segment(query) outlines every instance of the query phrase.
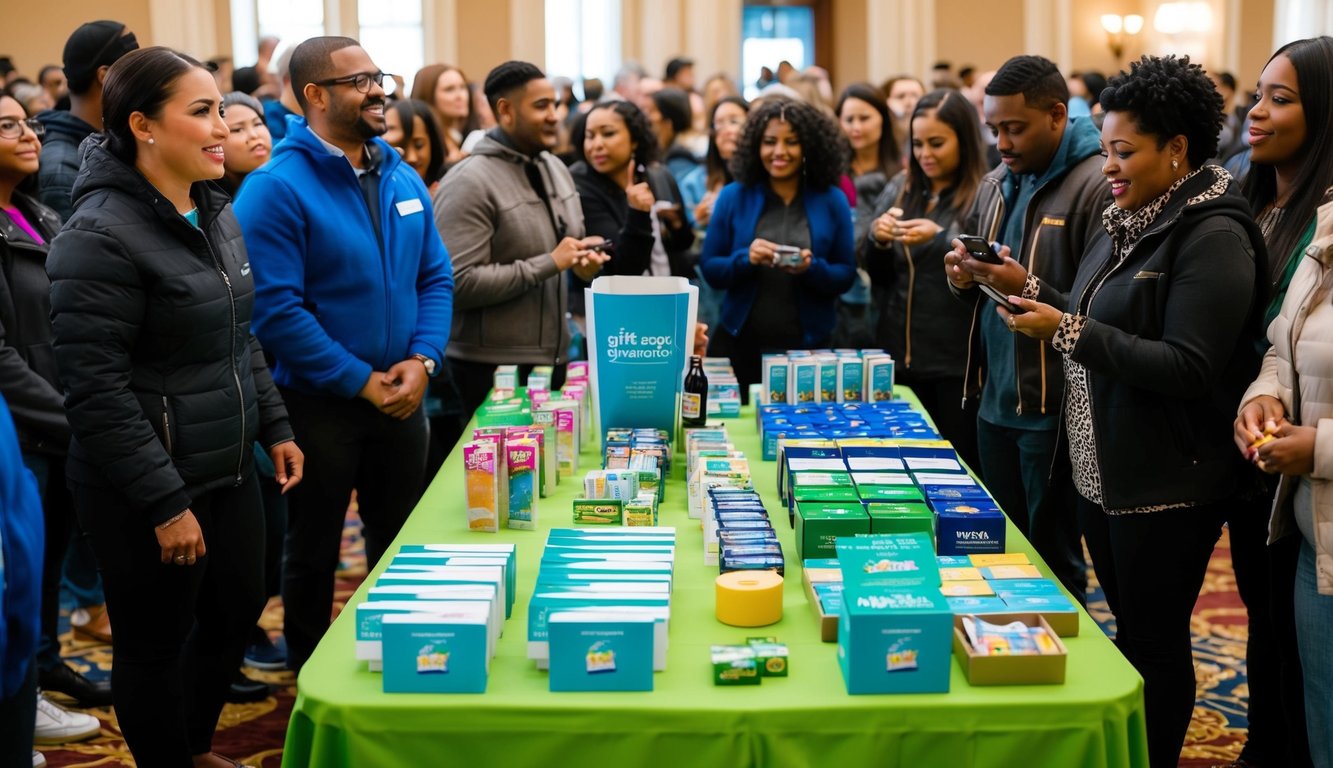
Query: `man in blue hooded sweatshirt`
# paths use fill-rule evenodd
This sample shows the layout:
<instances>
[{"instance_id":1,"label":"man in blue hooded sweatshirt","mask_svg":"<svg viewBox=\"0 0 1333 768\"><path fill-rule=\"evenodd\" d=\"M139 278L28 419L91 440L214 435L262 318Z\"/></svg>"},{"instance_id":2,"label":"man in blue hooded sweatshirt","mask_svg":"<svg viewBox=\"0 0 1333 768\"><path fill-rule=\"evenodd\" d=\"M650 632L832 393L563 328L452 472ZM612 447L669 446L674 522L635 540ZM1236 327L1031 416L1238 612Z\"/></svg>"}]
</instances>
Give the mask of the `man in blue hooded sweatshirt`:
<instances>
[{"instance_id":1,"label":"man in blue hooded sweatshirt","mask_svg":"<svg viewBox=\"0 0 1333 768\"><path fill-rule=\"evenodd\" d=\"M307 458L305 481L292 494L285 544L283 586L288 667L298 671L328 627L344 519L353 487L357 490L368 564L373 568L417 502L424 487L427 433L422 401L429 377L439 371L450 326L453 295L452 268L431 215L431 199L420 178L384 140L385 76L354 39L318 36L296 46L289 64L292 85L305 117L288 117L288 133L266 165L249 175L235 205L255 274L254 332L275 360L273 375L283 394L291 424Z\"/></svg>"},{"instance_id":2,"label":"man in blue hooded sweatshirt","mask_svg":"<svg viewBox=\"0 0 1333 768\"><path fill-rule=\"evenodd\" d=\"M1101 173L1100 133L1088 118L1068 117L1068 85L1054 63L1038 55L1009 58L986 87L983 105L986 126L996 138L1002 164L984 177L963 230L997 244L1004 263L996 267L971 258L958 240L945 259L947 275L956 294L975 305L964 390L965 397L979 396L978 443L983 481L1003 510L1026 535L1063 584L1080 603L1086 603L1087 576L1075 511L1076 497L1065 453L1056 450L1064 387L1062 356L1049 352L1046 343L1014 334L976 284L985 283L1001 293L1035 298L1068 292L1087 246L1104 232L1100 215L1111 202L1110 188Z\"/></svg>"}]
</instances>

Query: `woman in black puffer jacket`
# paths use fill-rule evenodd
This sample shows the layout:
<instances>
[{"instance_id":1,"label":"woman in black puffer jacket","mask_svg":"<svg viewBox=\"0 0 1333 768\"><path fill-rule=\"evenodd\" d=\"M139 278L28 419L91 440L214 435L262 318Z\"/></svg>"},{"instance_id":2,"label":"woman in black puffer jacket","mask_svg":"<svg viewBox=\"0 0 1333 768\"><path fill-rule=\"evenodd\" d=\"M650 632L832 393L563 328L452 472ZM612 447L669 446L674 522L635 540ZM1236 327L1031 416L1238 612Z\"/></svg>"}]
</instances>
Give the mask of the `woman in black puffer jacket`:
<instances>
[{"instance_id":1,"label":"woman in black puffer jacket","mask_svg":"<svg viewBox=\"0 0 1333 768\"><path fill-rule=\"evenodd\" d=\"M254 287L240 230L225 194L207 181L223 174L221 98L210 74L199 62L161 47L128 53L109 70L104 89L105 137L96 134L84 142L81 171L74 187L75 212L51 247L49 259L55 349L73 436L67 472L80 524L90 537L104 580L114 639L113 691L118 720L139 765L231 765L211 752L211 740L231 672L240 663L247 634L263 607L263 521L251 447L258 438L273 456L284 491L299 481L303 461L250 327Z\"/></svg>"}]
</instances>

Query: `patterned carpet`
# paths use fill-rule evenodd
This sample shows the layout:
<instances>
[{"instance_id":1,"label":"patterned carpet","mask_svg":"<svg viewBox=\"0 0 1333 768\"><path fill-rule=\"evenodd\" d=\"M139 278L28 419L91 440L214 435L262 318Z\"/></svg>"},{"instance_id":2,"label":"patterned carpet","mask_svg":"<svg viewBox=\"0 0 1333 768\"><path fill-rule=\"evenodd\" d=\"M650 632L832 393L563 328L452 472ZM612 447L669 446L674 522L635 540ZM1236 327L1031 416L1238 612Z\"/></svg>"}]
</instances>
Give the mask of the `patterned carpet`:
<instances>
[{"instance_id":1,"label":"patterned carpet","mask_svg":"<svg viewBox=\"0 0 1333 768\"><path fill-rule=\"evenodd\" d=\"M1247 633L1246 614L1238 596L1231 567L1229 540L1225 534L1215 550L1193 617L1194 650L1198 688L1197 704L1178 768L1202 768L1235 760L1244 741L1247 690L1244 666L1244 652ZM277 768L280 764L287 723L295 693L294 679L290 673L247 670L248 675L276 686L274 694L258 704L226 705L214 743L214 751L259 768ZM101 736L83 743L43 749L50 767L117 768L135 765L117 728L113 709L85 710L102 720ZM335 612L340 610L367 574L357 518L352 511L345 531L343 553L335 594ZM62 644L67 659L78 669L94 679L109 675L111 655L109 646L74 643L68 629L67 616L62 616ZM1088 611L1109 632L1114 632L1114 622L1094 576ZM260 622L275 637L280 631L283 613L279 599L271 600Z\"/></svg>"}]
</instances>

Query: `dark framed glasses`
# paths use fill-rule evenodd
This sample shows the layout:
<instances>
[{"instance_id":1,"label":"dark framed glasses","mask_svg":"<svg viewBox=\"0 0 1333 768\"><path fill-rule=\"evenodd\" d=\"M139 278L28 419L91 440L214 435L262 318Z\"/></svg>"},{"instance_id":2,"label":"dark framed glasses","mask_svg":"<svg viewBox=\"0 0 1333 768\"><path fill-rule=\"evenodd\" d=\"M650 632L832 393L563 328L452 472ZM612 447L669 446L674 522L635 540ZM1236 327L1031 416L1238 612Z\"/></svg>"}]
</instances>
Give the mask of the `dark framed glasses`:
<instances>
[{"instance_id":1,"label":"dark framed glasses","mask_svg":"<svg viewBox=\"0 0 1333 768\"><path fill-rule=\"evenodd\" d=\"M24 125L36 135L40 139L45 133L45 126L35 118L18 119L12 118L0 118L0 138L11 139L22 138Z\"/></svg>"},{"instance_id":2,"label":"dark framed glasses","mask_svg":"<svg viewBox=\"0 0 1333 768\"><path fill-rule=\"evenodd\" d=\"M393 78L381 70L373 73L361 73L340 77L317 81L313 84L325 87L336 85L350 85L357 91L361 93L368 93L372 82L376 85L382 87L386 78Z\"/></svg>"}]
</instances>

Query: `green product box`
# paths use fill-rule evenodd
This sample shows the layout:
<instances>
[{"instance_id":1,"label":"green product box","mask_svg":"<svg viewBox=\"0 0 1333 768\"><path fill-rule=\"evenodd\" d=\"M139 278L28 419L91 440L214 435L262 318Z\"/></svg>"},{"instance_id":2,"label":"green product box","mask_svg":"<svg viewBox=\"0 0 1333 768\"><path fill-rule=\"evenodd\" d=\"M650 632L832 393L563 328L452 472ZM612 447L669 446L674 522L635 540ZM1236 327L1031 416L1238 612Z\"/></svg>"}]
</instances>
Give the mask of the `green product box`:
<instances>
[{"instance_id":1,"label":"green product box","mask_svg":"<svg viewBox=\"0 0 1333 768\"><path fill-rule=\"evenodd\" d=\"M711 651L714 684L719 686L760 685L762 681L757 658L754 649L749 646L735 646L713 645Z\"/></svg>"},{"instance_id":2,"label":"green product box","mask_svg":"<svg viewBox=\"0 0 1333 768\"><path fill-rule=\"evenodd\" d=\"M858 502L796 502L795 537L798 557L803 560L809 558L837 558L835 542L837 538L869 533L870 520L862 504Z\"/></svg>"},{"instance_id":3,"label":"green product box","mask_svg":"<svg viewBox=\"0 0 1333 768\"><path fill-rule=\"evenodd\" d=\"M891 486L873 485L862 485L858 487L859 498L864 502L907 503L925 503L925 497L921 490L915 485L895 485Z\"/></svg>"},{"instance_id":4,"label":"green product box","mask_svg":"<svg viewBox=\"0 0 1333 768\"><path fill-rule=\"evenodd\" d=\"M773 637L749 637L746 642L754 651L760 677L789 677L789 654L787 645L779 642Z\"/></svg>"},{"instance_id":5,"label":"green product box","mask_svg":"<svg viewBox=\"0 0 1333 768\"><path fill-rule=\"evenodd\" d=\"M931 537L932 549L935 545L934 514L927 504L915 502L871 502L866 504L867 513L870 518L870 534L879 534L923 532Z\"/></svg>"},{"instance_id":6,"label":"green product box","mask_svg":"<svg viewBox=\"0 0 1333 768\"><path fill-rule=\"evenodd\" d=\"M624 501L617 499L574 499L573 504L573 522L576 524L622 526Z\"/></svg>"}]
</instances>

